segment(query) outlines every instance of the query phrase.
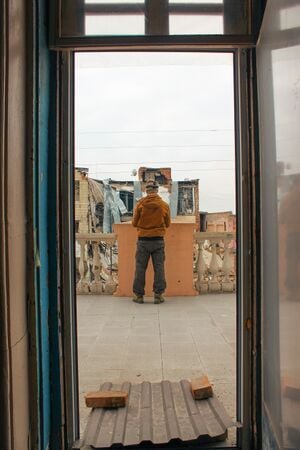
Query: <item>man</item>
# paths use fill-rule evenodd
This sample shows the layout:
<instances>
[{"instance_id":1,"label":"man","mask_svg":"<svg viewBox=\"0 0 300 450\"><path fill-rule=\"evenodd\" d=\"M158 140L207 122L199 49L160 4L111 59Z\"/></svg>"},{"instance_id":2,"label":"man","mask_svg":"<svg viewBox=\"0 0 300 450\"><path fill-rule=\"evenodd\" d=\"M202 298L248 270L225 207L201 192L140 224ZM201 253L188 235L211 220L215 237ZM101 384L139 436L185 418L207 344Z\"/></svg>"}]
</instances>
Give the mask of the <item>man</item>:
<instances>
[{"instance_id":1,"label":"man","mask_svg":"<svg viewBox=\"0 0 300 450\"><path fill-rule=\"evenodd\" d=\"M162 200L158 193L158 184L154 181L146 184L146 192L147 196L139 200L136 205L132 222L133 226L137 228L138 237L136 255L136 268L133 289L134 294L133 301L137 303L144 303L143 297L145 293L145 275L150 256L151 256L154 270L154 281L153 285L154 297L154 304L165 302L162 295L166 288L166 284L164 268L165 252L164 237L166 230L170 224L170 210L168 204Z\"/></svg>"}]
</instances>

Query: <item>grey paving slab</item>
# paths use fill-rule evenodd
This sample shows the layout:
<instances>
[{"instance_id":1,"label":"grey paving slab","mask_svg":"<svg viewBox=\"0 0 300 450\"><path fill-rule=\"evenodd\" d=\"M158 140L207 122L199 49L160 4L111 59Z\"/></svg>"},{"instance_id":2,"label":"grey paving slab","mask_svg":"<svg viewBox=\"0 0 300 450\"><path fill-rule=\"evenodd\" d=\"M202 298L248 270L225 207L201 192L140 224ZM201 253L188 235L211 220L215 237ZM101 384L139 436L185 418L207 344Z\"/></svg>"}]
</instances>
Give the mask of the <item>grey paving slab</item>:
<instances>
[{"instance_id":1,"label":"grey paving slab","mask_svg":"<svg viewBox=\"0 0 300 450\"><path fill-rule=\"evenodd\" d=\"M163 379L164 379L163 375L163 371L162 368L158 369L147 369L143 367L139 367L135 369L132 368L127 370L126 369L122 371L119 377L119 382L124 382L130 380L135 383L136 382L148 381L153 382L159 382Z\"/></svg>"},{"instance_id":2,"label":"grey paving slab","mask_svg":"<svg viewBox=\"0 0 300 450\"><path fill-rule=\"evenodd\" d=\"M161 363L162 359L161 351L160 347L151 347L147 346L147 348L143 346L145 348L137 348L137 345L133 348L129 347L127 352L126 355L128 362L131 360L141 360L148 359L148 362L151 366L151 362L154 361L159 360Z\"/></svg>"},{"instance_id":3,"label":"grey paving slab","mask_svg":"<svg viewBox=\"0 0 300 450\"><path fill-rule=\"evenodd\" d=\"M154 315L147 315L146 317L142 316L134 316L132 320L132 327L145 326L150 326L153 324L154 324L158 325L159 319L159 318L158 314Z\"/></svg>"},{"instance_id":4,"label":"grey paving slab","mask_svg":"<svg viewBox=\"0 0 300 450\"><path fill-rule=\"evenodd\" d=\"M233 377L235 374L235 368L232 368L227 365L219 364L221 365L215 365L213 366L204 362L205 371L209 378L221 378L222 376L226 377L231 376Z\"/></svg>"},{"instance_id":5,"label":"grey paving slab","mask_svg":"<svg viewBox=\"0 0 300 450\"><path fill-rule=\"evenodd\" d=\"M103 324L96 324L92 325L84 324L85 325L81 325L77 328L79 336L84 336L99 335L103 328Z\"/></svg>"},{"instance_id":6,"label":"grey paving slab","mask_svg":"<svg viewBox=\"0 0 300 450\"><path fill-rule=\"evenodd\" d=\"M130 336L155 336L155 335L159 336L160 332L159 327L157 326L141 326L139 327L131 328L130 332Z\"/></svg>"},{"instance_id":7,"label":"grey paving slab","mask_svg":"<svg viewBox=\"0 0 300 450\"><path fill-rule=\"evenodd\" d=\"M232 343L236 342L236 330L228 327L226 328L222 327L220 331L221 331L222 335L223 335L227 342Z\"/></svg>"},{"instance_id":8,"label":"grey paving slab","mask_svg":"<svg viewBox=\"0 0 300 450\"><path fill-rule=\"evenodd\" d=\"M159 319L159 321L161 328L164 327L183 327L186 329L187 329L186 320L186 319L187 318L183 317L178 318L170 317L170 315L163 317L160 314Z\"/></svg>"},{"instance_id":9,"label":"grey paving slab","mask_svg":"<svg viewBox=\"0 0 300 450\"><path fill-rule=\"evenodd\" d=\"M118 356L126 353L128 349L128 345L125 343L103 343L103 341L98 341L98 340L94 343L93 348L93 356L97 357L98 355L105 356Z\"/></svg>"},{"instance_id":10,"label":"grey paving slab","mask_svg":"<svg viewBox=\"0 0 300 450\"><path fill-rule=\"evenodd\" d=\"M109 317L107 317L105 322L105 326L116 327L131 327L132 325L133 320L130 316L129 318L125 317L116 317L114 314L113 316L113 320L110 320Z\"/></svg>"},{"instance_id":11,"label":"grey paving slab","mask_svg":"<svg viewBox=\"0 0 300 450\"><path fill-rule=\"evenodd\" d=\"M216 329L216 325L211 322L210 317L205 317L200 320L191 319L186 321L186 325L190 328L194 330L196 333L197 329L199 332L205 331L206 332L212 332Z\"/></svg>"},{"instance_id":12,"label":"grey paving slab","mask_svg":"<svg viewBox=\"0 0 300 450\"><path fill-rule=\"evenodd\" d=\"M131 331L131 328L129 327L112 327L109 325L108 325L104 327L103 328L101 332L101 336L104 336L108 338L112 337L116 337L116 335L117 333L119 337L128 337Z\"/></svg>"},{"instance_id":13,"label":"grey paving slab","mask_svg":"<svg viewBox=\"0 0 300 450\"><path fill-rule=\"evenodd\" d=\"M196 347L203 352L209 355L210 354L214 355L217 353L224 355L222 354L230 354L234 356L235 352L235 347L233 347L227 342L223 339L219 341L212 338L211 338L210 342L198 340L195 343Z\"/></svg>"},{"instance_id":14,"label":"grey paving slab","mask_svg":"<svg viewBox=\"0 0 300 450\"><path fill-rule=\"evenodd\" d=\"M99 383L103 382L103 381L108 379L115 382L119 381L120 377L124 370L102 369L98 369L92 371L88 370L84 371L79 371L79 392L84 393L90 391L97 390L99 387ZM81 398L82 400L83 396L82 394Z\"/></svg>"},{"instance_id":15,"label":"grey paving slab","mask_svg":"<svg viewBox=\"0 0 300 450\"><path fill-rule=\"evenodd\" d=\"M208 344L212 342L222 344L227 342L224 336L216 328L205 330L193 327L189 329L191 334L192 335L195 342L205 343Z\"/></svg>"},{"instance_id":16,"label":"grey paving slab","mask_svg":"<svg viewBox=\"0 0 300 450\"><path fill-rule=\"evenodd\" d=\"M158 316L157 312L156 312L150 308L147 312L147 307L142 306L140 307L145 309L144 310L138 311L133 311L132 314L134 317L139 318L137 317L144 318L148 317L149 319L156 320Z\"/></svg>"},{"instance_id":17,"label":"grey paving slab","mask_svg":"<svg viewBox=\"0 0 300 450\"><path fill-rule=\"evenodd\" d=\"M166 368L176 369L177 368L183 368L188 367L192 369L201 365L201 361L199 356L196 351L195 353L191 353L185 354L181 353L165 354L163 356L163 366Z\"/></svg>"},{"instance_id":18,"label":"grey paving slab","mask_svg":"<svg viewBox=\"0 0 300 450\"><path fill-rule=\"evenodd\" d=\"M196 344L192 343L189 343L180 342L176 343L163 343L161 344L162 354L163 357L168 355L177 354L197 354L197 348Z\"/></svg>"},{"instance_id":19,"label":"grey paving slab","mask_svg":"<svg viewBox=\"0 0 300 450\"><path fill-rule=\"evenodd\" d=\"M158 382L162 380L178 381L182 379L191 379L206 373L213 382L216 395L223 403L230 416L235 416L235 295L227 294L225 295L206 295L195 297L177 297L167 298L165 303L154 306L152 297L146 299L146 303L141 305L134 304L130 298L120 298L112 296L78 296L78 336L80 408L81 430L85 427L89 411L84 405L84 392L94 389L105 381L120 383L127 381L134 383L143 381ZM235 441L235 434L231 429L227 442L231 444Z\"/></svg>"},{"instance_id":20,"label":"grey paving slab","mask_svg":"<svg viewBox=\"0 0 300 450\"><path fill-rule=\"evenodd\" d=\"M151 336L152 339L153 337L153 341L148 341L144 342L138 337L137 336L135 342L131 341L129 345L128 346L128 350L129 352L138 353L142 353L146 354L150 352L159 352L160 354L161 349L161 345L159 340L158 339L154 340L155 336Z\"/></svg>"},{"instance_id":21,"label":"grey paving slab","mask_svg":"<svg viewBox=\"0 0 300 450\"><path fill-rule=\"evenodd\" d=\"M187 331L188 332L183 333L181 332L176 334L174 333L170 333L164 332L166 333L161 333L160 338L162 343L191 343L193 344L195 342L193 338L192 334Z\"/></svg>"},{"instance_id":22,"label":"grey paving slab","mask_svg":"<svg viewBox=\"0 0 300 450\"><path fill-rule=\"evenodd\" d=\"M107 319L107 314L91 315L86 314L82 312L77 314L78 320L78 327L91 325L95 325L99 324L100 325L105 323Z\"/></svg>"},{"instance_id":23,"label":"grey paving slab","mask_svg":"<svg viewBox=\"0 0 300 450\"><path fill-rule=\"evenodd\" d=\"M188 326L185 324L178 325L170 321L166 324L161 324L160 327L161 334L174 334L178 335L179 334L188 333Z\"/></svg>"},{"instance_id":24,"label":"grey paving slab","mask_svg":"<svg viewBox=\"0 0 300 450\"><path fill-rule=\"evenodd\" d=\"M161 369L162 365L162 361L160 355L159 355L154 358L151 354L150 356L146 355L138 355L134 354L136 355L131 355L127 356L126 361L126 365L131 368L135 368L140 369L142 368L150 370L153 369ZM126 367L125 364L124 367Z\"/></svg>"},{"instance_id":25,"label":"grey paving slab","mask_svg":"<svg viewBox=\"0 0 300 450\"><path fill-rule=\"evenodd\" d=\"M133 346L136 344L149 344L158 345L160 346L161 339L159 334L155 335L151 334L153 335L130 335L128 338L128 345L130 346L132 345Z\"/></svg>"},{"instance_id":26,"label":"grey paving slab","mask_svg":"<svg viewBox=\"0 0 300 450\"><path fill-rule=\"evenodd\" d=\"M115 369L122 370L125 366L126 362L126 358L124 354L108 357L105 355L92 355L87 358L85 363L82 369L82 372L85 373L97 372L97 370L108 369Z\"/></svg>"},{"instance_id":27,"label":"grey paving slab","mask_svg":"<svg viewBox=\"0 0 300 450\"><path fill-rule=\"evenodd\" d=\"M205 374L205 372L204 367L200 367L193 369L189 368L191 367L185 368L177 369L173 369L165 368L164 366L163 373L163 379L174 381L182 379L190 379L197 378Z\"/></svg>"}]
</instances>

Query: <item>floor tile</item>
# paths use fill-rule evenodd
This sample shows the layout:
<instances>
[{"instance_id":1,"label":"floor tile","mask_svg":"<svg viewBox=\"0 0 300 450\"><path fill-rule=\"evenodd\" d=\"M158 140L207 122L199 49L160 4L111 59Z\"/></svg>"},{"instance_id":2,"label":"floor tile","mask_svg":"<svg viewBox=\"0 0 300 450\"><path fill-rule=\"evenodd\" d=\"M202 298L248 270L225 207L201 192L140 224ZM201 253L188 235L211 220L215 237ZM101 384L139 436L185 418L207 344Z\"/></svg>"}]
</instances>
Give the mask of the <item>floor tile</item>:
<instances>
[{"instance_id":1,"label":"floor tile","mask_svg":"<svg viewBox=\"0 0 300 450\"><path fill-rule=\"evenodd\" d=\"M120 298L112 296L78 296L78 336L79 362L80 430L85 426L90 409L85 407L84 392L97 390L103 382L110 381L117 383L128 381L139 383L143 381L159 382L163 379L177 381L181 379L191 379L207 374L214 387L214 392L223 403L230 415L235 416L235 381L236 377L235 356L235 295L207 295L191 297L168 297L165 303L154 306L152 297L145 298L146 303L139 305L132 302L131 298ZM228 442L235 442L235 431L230 429Z\"/></svg>"}]
</instances>

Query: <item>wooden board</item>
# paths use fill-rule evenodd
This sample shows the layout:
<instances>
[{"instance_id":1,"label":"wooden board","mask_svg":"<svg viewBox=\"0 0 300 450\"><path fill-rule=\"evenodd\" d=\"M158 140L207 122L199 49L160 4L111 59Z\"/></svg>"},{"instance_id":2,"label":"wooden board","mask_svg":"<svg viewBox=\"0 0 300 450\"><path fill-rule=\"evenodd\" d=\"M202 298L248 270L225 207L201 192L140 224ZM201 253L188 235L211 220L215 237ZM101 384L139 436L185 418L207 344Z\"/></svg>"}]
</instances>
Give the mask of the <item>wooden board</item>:
<instances>
[{"instance_id":1,"label":"wooden board","mask_svg":"<svg viewBox=\"0 0 300 450\"><path fill-rule=\"evenodd\" d=\"M127 404L128 393L123 391L98 391L94 392L89 392L85 394L86 407L99 408L114 408L123 407Z\"/></svg>"},{"instance_id":2,"label":"wooden board","mask_svg":"<svg viewBox=\"0 0 300 450\"><path fill-rule=\"evenodd\" d=\"M192 379L191 382L191 388L192 394L195 400L199 400L206 399L213 396L213 391L211 383L209 381L207 376L205 375L204 375L196 379Z\"/></svg>"}]
</instances>

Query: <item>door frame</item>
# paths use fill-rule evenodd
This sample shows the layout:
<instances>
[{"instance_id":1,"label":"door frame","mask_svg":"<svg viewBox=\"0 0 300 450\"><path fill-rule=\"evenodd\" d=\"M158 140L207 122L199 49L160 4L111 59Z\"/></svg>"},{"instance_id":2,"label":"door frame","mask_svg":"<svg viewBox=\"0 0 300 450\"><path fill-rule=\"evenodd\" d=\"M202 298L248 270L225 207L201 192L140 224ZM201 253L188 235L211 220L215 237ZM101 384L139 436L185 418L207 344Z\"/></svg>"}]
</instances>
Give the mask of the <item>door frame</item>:
<instances>
[{"instance_id":1,"label":"door frame","mask_svg":"<svg viewBox=\"0 0 300 450\"><path fill-rule=\"evenodd\" d=\"M237 448L248 450L255 448L259 426L256 415L252 413L256 398L260 398L259 379L259 365L260 355L257 348L258 331L259 327L254 326L257 322L259 312L255 273L257 269L258 252L254 251L255 245L256 228L254 219L257 215L257 184L253 176L253 171L257 164L258 150L253 127L256 115L255 104L251 95L253 87L253 49L198 46L173 46L156 44L154 48L148 45L140 45L134 48L130 46L113 46L109 51L138 51L185 52L189 51L232 52L234 57L235 132L236 164L237 251L237 402ZM62 369L64 381L65 431L67 448L72 448L72 443L79 438L79 414L76 306L74 250L75 246L73 188L74 157L73 153L74 135L74 60L75 50L60 51L60 85L58 115L60 126L58 151L59 171L59 191L60 205L58 221L61 253L60 264L62 288L61 293L62 329ZM94 51L107 51L107 47L99 45ZM200 446L202 450L206 447Z\"/></svg>"}]
</instances>

